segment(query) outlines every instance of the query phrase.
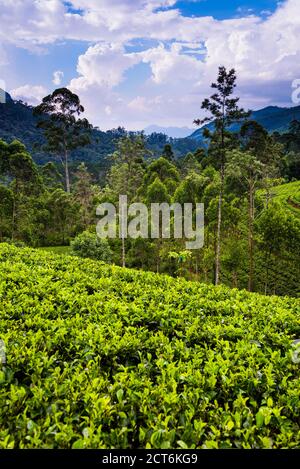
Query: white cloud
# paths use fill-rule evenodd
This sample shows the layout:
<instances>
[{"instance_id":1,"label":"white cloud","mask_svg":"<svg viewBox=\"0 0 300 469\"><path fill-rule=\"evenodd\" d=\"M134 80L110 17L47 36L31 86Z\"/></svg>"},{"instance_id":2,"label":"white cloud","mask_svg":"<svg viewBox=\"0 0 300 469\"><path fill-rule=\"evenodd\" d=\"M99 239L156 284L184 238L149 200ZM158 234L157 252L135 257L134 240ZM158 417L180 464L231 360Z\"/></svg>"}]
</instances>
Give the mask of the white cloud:
<instances>
[{"instance_id":1,"label":"white cloud","mask_svg":"<svg viewBox=\"0 0 300 469\"><path fill-rule=\"evenodd\" d=\"M109 43L100 43L88 48L85 54L79 57L78 62L77 70L80 76L79 79L72 80L71 87L85 87L92 84L97 84L101 87L113 88L122 81L124 72L132 66L139 62L139 57L135 54L126 54L124 48L121 44Z\"/></svg>"},{"instance_id":2,"label":"white cloud","mask_svg":"<svg viewBox=\"0 0 300 469\"><path fill-rule=\"evenodd\" d=\"M203 63L197 59L188 55L182 53L183 46L178 43L173 43L171 47L168 50L162 43L156 48L149 49L141 54L143 58L143 62L149 63L151 67L153 81L158 84L165 83L170 83L188 81L193 81L195 82L202 72L203 68Z\"/></svg>"},{"instance_id":3,"label":"white cloud","mask_svg":"<svg viewBox=\"0 0 300 469\"><path fill-rule=\"evenodd\" d=\"M17 88L10 91L11 96L15 99L17 100L21 100L28 103L32 105L36 105L40 103L43 97L47 96L47 90L45 87L41 86L35 86L27 84Z\"/></svg>"},{"instance_id":4,"label":"white cloud","mask_svg":"<svg viewBox=\"0 0 300 469\"><path fill-rule=\"evenodd\" d=\"M64 73L63 72L58 70L53 73L53 81L52 79L53 84L57 86L61 85L62 81L64 77Z\"/></svg>"},{"instance_id":5,"label":"white cloud","mask_svg":"<svg viewBox=\"0 0 300 469\"><path fill-rule=\"evenodd\" d=\"M189 125L199 113L201 99L210 92L209 85L215 79L218 65L237 68L240 92L244 106L260 106L287 100L289 83L299 75L300 42L300 27L299 0L286 0L280 4L275 13L262 17L251 16L246 12L245 17L228 20L217 20L211 17L184 17L176 7L176 0L73 0L69 2L79 13L70 12L63 0L0 0L0 17L1 23L0 40L4 49L0 56L5 57L5 45L10 44L39 52L55 41L75 39L88 42L87 51L78 58L77 74L70 83L70 87L81 96L90 119L101 126L109 127L120 124L142 128L145 121L168 125ZM122 91L122 85L126 77L127 70L142 63L149 65L149 77L139 87L135 96ZM129 53L126 47L130 41L138 39L152 39L158 42L139 53ZM19 93L28 95L30 86L18 88ZM54 76L54 84L58 84L59 77Z\"/></svg>"}]
</instances>

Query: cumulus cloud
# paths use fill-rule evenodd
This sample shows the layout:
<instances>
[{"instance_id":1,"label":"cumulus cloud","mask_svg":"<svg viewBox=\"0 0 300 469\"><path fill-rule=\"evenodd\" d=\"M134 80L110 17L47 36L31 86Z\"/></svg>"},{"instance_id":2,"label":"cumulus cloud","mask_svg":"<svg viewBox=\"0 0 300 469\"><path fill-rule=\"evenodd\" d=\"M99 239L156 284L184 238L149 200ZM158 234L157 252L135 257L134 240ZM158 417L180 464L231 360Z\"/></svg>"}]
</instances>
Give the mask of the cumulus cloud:
<instances>
[{"instance_id":1,"label":"cumulus cloud","mask_svg":"<svg viewBox=\"0 0 300 469\"><path fill-rule=\"evenodd\" d=\"M237 68L240 92L244 106L259 107L270 104L288 104L290 83L299 76L300 34L299 0L284 0L273 14L258 17L254 15L225 20L217 20L211 17L186 17L181 14L174 0L71 0L67 3L60 0L0 0L0 16L1 22L0 41L4 48L8 43L37 52L43 51L48 45L57 41L74 39L87 42L87 51L78 57L77 73L68 85L82 97L88 114L92 121L105 127L121 124L142 129L145 121L162 125L189 125L199 113L201 99L210 92L209 85L215 78L219 64ZM137 70L142 65L149 67L149 73L134 96L123 91L122 86L129 69ZM138 52L128 52L130 42L139 39L153 42ZM33 87L28 85L18 88L18 93L28 94ZM56 85L62 77L57 75L53 81Z\"/></svg>"},{"instance_id":2,"label":"cumulus cloud","mask_svg":"<svg viewBox=\"0 0 300 469\"><path fill-rule=\"evenodd\" d=\"M61 85L62 81L64 77L64 73L63 72L58 70L53 73L53 81L52 79L53 84L57 86Z\"/></svg>"},{"instance_id":3,"label":"cumulus cloud","mask_svg":"<svg viewBox=\"0 0 300 469\"><path fill-rule=\"evenodd\" d=\"M39 85L35 86L27 84L17 88L10 91L11 96L15 99L17 100L21 100L27 103L32 105L36 105L40 103L43 97L47 95L47 89L44 87Z\"/></svg>"},{"instance_id":4,"label":"cumulus cloud","mask_svg":"<svg viewBox=\"0 0 300 469\"><path fill-rule=\"evenodd\" d=\"M85 87L91 84L97 84L101 87L113 88L122 81L124 72L139 61L137 54L126 54L124 48L121 44L109 43L100 43L88 48L85 54L79 57L77 69L80 77L71 81L71 87Z\"/></svg>"},{"instance_id":5,"label":"cumulus cloud","mask_svg":"<svg viewBox=\"0 0 300 469\"><path fill-rule=\"evenodd\" d=\"M143 62L150 64L152 72L152 78L154 82L158 84L165 83L193 81L197 81L197 77L200 77L204 66L204 64L196 58L190 56L183 53L183 45L179 43L173 43L170 48L167 48L162 44L155 48L149 49L141 54Z\"/></svg>"}]
</instances>

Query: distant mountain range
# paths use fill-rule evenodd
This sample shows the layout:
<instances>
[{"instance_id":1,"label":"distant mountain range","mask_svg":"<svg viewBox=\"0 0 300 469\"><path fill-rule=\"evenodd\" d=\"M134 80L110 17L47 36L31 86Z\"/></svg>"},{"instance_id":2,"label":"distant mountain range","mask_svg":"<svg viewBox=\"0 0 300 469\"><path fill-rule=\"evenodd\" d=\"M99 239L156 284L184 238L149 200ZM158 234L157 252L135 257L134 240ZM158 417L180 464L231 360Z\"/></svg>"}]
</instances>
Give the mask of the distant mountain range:
<instances>
[{"instance_id":1,"label":"distant mountain range","mask_svg":"<svg viewBox=\"0 0 300 469\"><path fill-rule=\"evenodd\" d=\"M287 131L291 121L296 119L300 121L300 106L289 108L283 108L275 106L270 106L263 109L257 111L253 111L250 117L251 120L254 120L261 124L263 127L271 133L276 131L281 133ZM200 144L203 140L203 132L204 128L213 129L213 124L211 123L207 125L198 129L189 136ZM234 131L238 131L241 125L242 124L233 124L230 130Z\"/></svg>"},{"instance_id":2,"label":"distant mountain range","mask_svg":"<svg viewBox=\"0 0 300 469\"><path fill-rule=\"evenodd\" d=\"M44 164L53 157L42 149L45 142L42 131L36 127L37 120L33 115L33 108L19 101L14 101L9 94L0 89L0 138L8 142L17 139L24 143L38 164ZM160 156L166 143L171 143L176 157L180 157L195 150L200 146L205 146L203 135L203 127L193 132L190 128L162 127L153 125L145 128L147 147L155 157ZM91 144L72 153L72 161L76 167L83 160L87 165L95 167L95 171L101 172L111 164L107 157L115 150L117 140L126 135L125 129L121 128L110 130L105 132L93 127ZM300 120L300 107L284 108L272 106L253 112L251 117L262 125L270 132L283 132L287 130L291 121L295 119ZM233 124L231 130L239 131L240 124ZM214 124L210 123L207 127L212 128Z\"/></svg>"},{"instance_id":3,"label":"distant mountain range","mask_svg":"<svg viewBox=\"0 0 300 469\"><path fill-rule=\"evenodd\" d=\"M43 164L54 158L42 149L45 144L45 140L42 131L37 128L37 118L33 115L33 111L32 107L20 101L14 101L9 94L0 89L0 138L7 142L10 142L16 139L21 141L31 153L36 163ZM88 165L96 166L97 170L102 171L110 165L109 155L115 151L117 140L126 135L126 130L122 128L113 129L105 132L93 127L92 131L91 144L83 148L78 149L71 154L71 161L76 167L80 162L84 162ZM179 157L197 149L198 145L196 139L182 138L172 138L162 133L154 132L147 136L146 141L147 148L151 150L152 154L156 157L162 154L165 144L170 143L176 156ZM188 134L192 133L190 128Z\"/></svg>"},{"instance_id":4,"label":"distant mountain range","mask_svg":"<svg viewBox=\"0 0 300 469\"><path fill-rule=\"evenodd\" d=\"M144 131L146 135L150 135L154 133L161 133L167 135L168 137L175 138L185 138L190 136L194 131L192 128L186 127L163 127L156 125L150 125L144 129Z\"/></svg>"}]
</instances>

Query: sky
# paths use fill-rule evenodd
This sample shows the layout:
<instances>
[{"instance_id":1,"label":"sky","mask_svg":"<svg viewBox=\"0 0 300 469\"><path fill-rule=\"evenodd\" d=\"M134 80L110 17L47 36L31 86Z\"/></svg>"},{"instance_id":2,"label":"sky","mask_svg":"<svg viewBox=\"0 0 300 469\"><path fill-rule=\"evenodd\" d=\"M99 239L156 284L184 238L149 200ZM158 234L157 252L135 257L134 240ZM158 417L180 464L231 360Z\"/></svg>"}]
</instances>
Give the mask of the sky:
<instances>
[{"instance_id":1,"label":"sky","mask_svg":"<svg viewBox=\"0 0 300 469\"><path fill-rule=\"evenodd\" d=\"M300 0L182 0L0 0L0 82L13 97L35 105L56 88L67 87L79 95L87 117L92 124L104 130L121 126L131 130L141 130L151 125L193 128L193 119L203 116L201 101L211 94L210 84L216 79L219 65L236 69L238 77L237 95L241 97L241 105L248 109L258 109L271 105L292 106L292 82L300 77Z\"/></svg>"}]
</instances>

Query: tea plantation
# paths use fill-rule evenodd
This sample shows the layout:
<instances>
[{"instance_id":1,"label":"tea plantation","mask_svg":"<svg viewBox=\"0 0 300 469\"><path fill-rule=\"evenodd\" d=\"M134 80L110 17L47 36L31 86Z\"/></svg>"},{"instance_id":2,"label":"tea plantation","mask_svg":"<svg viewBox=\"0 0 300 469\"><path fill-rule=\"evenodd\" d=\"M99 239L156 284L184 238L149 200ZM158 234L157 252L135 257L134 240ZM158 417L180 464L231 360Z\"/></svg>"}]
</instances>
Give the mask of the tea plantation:
<instances>
[{"instance_id":1,"label":"tea plantation","mask_svg":"<svg viewBox=\"0 0 300 469\"><path fill-rule=\"evenodd\" d=\"M3 244L0 248L0 338L5 345L6 357L3 352L0 367L0 448L300 448L300 350L297 342L300 337L300 301L288 298L266 297L241 291L198 284L168 277L109 266L96 262L27 249L20 249Z\"/></svg>"}]
</instances>

